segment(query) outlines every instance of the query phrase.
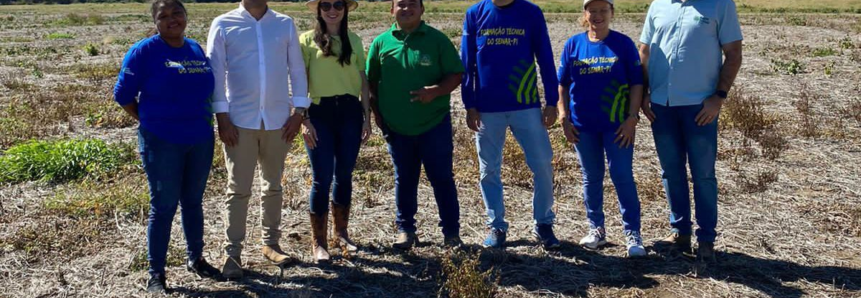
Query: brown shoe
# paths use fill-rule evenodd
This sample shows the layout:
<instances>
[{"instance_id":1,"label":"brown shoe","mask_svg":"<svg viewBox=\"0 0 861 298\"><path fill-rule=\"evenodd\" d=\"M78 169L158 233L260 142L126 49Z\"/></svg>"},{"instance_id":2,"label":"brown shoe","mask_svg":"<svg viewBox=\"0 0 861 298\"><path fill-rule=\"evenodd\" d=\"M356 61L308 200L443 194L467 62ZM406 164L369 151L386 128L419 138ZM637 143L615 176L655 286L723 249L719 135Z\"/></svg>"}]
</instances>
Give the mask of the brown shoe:
<instances>
[{"instance_id":1,"label":"brown shoe","mask_svg":"<svg viewBox=\"0 0 861 298\"><path fill-rule=\"evenodd\" d=\"M334 222L333 229L333 234L335 238L335 245L339 246L344 251L352 253L358 251L358 247L349 237L347 229L349 221L350 206L346 206L332 203L332 207L333 221Z\"/></svg>"},{"instance_id":2,"label":"brown shoe","mask_svg":"<svg viewBox=\"0 0 861 298\"><path fill-rule=\"evenodd\" d=\"M310 218L312 230L311 252L315 263L326 263L330 261L330 255L328 251L327 232L328 212L326 213L317 215L313 214L310 214Z\"/></svg>"},{"instance_id":3,"label":"brown shoe","mask_svg":"<svg viewBox=\"0 0 861 298\"><path fill-rule=\"evenodd\" d=\"M406 250L410 250L414 245L418 244L418 240L417 235L413 232L399 232L397 239L393 244L393 248L397 249Z\"/></svg>"},{"instance_id":4,"label":"brown shoe","mask_svg":"<svg viewBox=\"0 0 861 298\"><path fill-rule=\"evenodd\" d=\"M697 260L710 263L716 263L716 256L714 248L714 242L698 242L697 256Z\"/></svg>"},{"instance_id":5,"label":"brown shoe","mask_svg":"<svg viewBox=\"0 0 861 298\"><path fill-rule=\"evenodd\" d=\"M282 251L279 245L266 245L262 247L262 252L265 258L271 262L277 265L283 265L292 261L292 259Z\"/></svg>"},{"instance_id":6,"label":"brown shoe","mask_svg":"<svg viewBox=\"0 0 861 298\"><path fill-rule=\"evenodd\" d=\"M222 276L226 279L230 280L234 280L241 279L244 275L241 264L241 258L237 256L238 257L229 257L225 259L222 269Z\"/></svg>"},{"instance_id":7,"label":"brown shoe","mask_svg":"<svg viewBox=\"0 0 861 298\"><path fill-rule=\"evenodd\" d=\"M691 253L691 235L681 235L675 232L662 239L654 243L655 249L673 249L683 253Z\"/></svg>"}]
</instances>

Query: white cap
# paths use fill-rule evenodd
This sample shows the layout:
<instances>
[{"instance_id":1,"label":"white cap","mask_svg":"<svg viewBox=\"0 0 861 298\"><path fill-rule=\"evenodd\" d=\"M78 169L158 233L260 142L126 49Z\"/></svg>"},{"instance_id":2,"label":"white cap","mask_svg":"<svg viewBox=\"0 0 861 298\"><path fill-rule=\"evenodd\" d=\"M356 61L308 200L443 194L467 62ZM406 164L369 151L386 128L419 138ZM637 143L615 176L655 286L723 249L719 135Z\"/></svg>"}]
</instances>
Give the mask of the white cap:
<instances>
[{"instance_id":1,"label":"white cap","mask_svg":"<svg viewBox=\"0 0 861 298\"><path fill-rule=\"evenodd\" d=\"M595 1L604 1L612 5L614 5L614 1L612 0L584 0L583 7L585 8L589 4Z\"/></svg>"}]
</instances>

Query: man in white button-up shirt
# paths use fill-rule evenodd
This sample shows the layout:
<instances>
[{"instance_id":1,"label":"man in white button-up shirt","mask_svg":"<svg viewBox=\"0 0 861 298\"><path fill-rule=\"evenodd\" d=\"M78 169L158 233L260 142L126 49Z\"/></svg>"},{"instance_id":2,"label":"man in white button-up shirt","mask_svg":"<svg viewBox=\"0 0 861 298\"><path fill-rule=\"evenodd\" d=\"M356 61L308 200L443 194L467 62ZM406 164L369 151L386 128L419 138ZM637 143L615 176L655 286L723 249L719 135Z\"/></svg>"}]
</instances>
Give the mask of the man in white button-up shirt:
<instances>
[{"instance_id":1,"label":"man in white button-up shirt","mask_svg":"<svg viewBox=\"0 0 861 298\"><path fill-rule=\"evenodd\" d=\"M263 255L272 262L283 264L289 259L279 247L282 198L281 179L286 155L294 138L298 132L309 104L306 73L296 28L292 18L269 9L266 0L242 0L238 8L214 19L208 36L207 51L215 78L215 88L212 106L218 120L218 133L224 145L225 161L229 176L227 191L227 241L225 247L227 257L222 270L225 277L235 279L242 277L240 256L246 234L246 222L255 168L260 163L263 218Z\"/></svg>"}]
</instances>

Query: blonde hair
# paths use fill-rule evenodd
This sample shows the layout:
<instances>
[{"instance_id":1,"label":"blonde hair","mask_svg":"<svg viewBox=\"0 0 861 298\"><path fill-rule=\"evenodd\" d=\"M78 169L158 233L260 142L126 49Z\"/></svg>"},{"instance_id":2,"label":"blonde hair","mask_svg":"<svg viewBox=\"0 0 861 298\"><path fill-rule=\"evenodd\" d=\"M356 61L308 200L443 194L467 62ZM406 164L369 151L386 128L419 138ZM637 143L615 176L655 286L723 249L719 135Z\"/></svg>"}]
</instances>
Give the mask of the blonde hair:
<instances>
[{"instance_id":1,"label":"blonde hair","mask_svg":"<svg viewBox=\"0 0 861 298\"><path fill-rule=\"evenodd\" d=\"M582 14L581 15L578 21L581 26L582 27L586 29L590 28L590 23L588 19L585 15L586 11L586 9L584 6L584 13ZM611 10L611 12L614 16L615 12L615 9L613 4L610 4Z\"/></svg>"}]
</instances>

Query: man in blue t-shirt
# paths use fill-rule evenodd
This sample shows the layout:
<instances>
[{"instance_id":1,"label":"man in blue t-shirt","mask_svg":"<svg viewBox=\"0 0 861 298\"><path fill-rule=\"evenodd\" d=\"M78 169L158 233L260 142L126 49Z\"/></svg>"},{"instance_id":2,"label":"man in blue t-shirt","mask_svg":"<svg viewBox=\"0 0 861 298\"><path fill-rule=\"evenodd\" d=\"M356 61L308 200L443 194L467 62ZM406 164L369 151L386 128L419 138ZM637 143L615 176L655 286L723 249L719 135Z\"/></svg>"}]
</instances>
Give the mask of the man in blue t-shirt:
<instances>
[{"instance_id":1,"label":"man in blue t-shirt","mask_svg":"<svg viewBox=\"0 0 861 298\"><path fill-rule=\"evenodd\" d=\"M560 245L553 233L552 227L555 216L552 210L553 200L552 150L546 128L553 124L557 116L558 86L550 41L543 13L539 7L525 0L483 0L468 9L464 21L461 55L465 70L462 86L463 103L467 111L467 125L478 134L476 142L480 161L481 189L488 216L489 233L483 245L487 247L500 247L504 244L508 225L504 220L503 187L500 174L506 131L510 128L525 154L526 162L533 174L534 190L533 201L535 229L534 234L547 249ZM538 70L545 89L545 105L543 111L537 84Z\"/></svg>"},{"instance_id":2,"label":"man in blue t-shirt","mask_svg":"<svg viewBox=\"0 0 861 298\"><path fill-rule=\"evenodd\" d=\"M671 246L686 251L690 250L692 229L689 190L685 163L689 163L693 182L697 224L698 258L707 261L715 261L714 244L716 236L718 190L715 169L719 112L741 66L742 58L742 35L735 4L732 0L655 0L649 8L640 40L640 56L647 74L648 85L643 110L651 122L656 148L663 171L662 176L671 211L670 220L674 232L655 246Z\"/></svg>"}]
</instances>

